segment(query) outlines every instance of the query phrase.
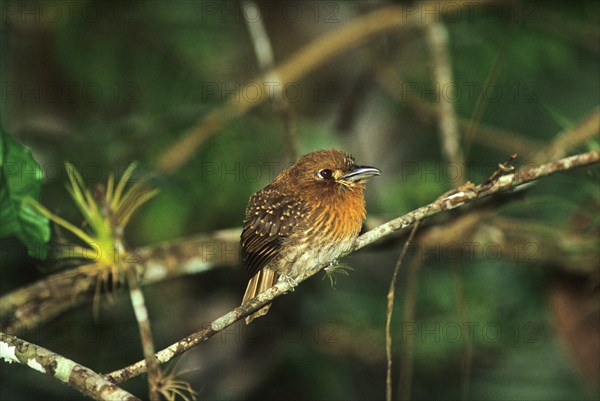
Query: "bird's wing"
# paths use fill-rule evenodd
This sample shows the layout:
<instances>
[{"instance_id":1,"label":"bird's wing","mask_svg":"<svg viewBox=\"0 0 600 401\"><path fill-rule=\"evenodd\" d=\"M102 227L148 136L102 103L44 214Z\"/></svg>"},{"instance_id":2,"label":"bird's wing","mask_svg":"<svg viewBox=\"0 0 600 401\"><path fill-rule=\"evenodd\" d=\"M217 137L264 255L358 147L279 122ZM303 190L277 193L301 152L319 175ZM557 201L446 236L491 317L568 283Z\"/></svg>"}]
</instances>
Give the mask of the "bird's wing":
<instances>
[{"instance_id":1,"label":"bird's wing","mask_svg":"<svg viewBox=\"0 0 600 401\"><path fill-rule=\"evenodd\" d=\"M301 221L304 214L304 207L302 202L297 199L286 196L277 191L265 188L252 196L246 211L246 217L241 237L242 255L249 275L251 278L279 253L283 242L296 228Z\"/></svg>"}]
</instances>

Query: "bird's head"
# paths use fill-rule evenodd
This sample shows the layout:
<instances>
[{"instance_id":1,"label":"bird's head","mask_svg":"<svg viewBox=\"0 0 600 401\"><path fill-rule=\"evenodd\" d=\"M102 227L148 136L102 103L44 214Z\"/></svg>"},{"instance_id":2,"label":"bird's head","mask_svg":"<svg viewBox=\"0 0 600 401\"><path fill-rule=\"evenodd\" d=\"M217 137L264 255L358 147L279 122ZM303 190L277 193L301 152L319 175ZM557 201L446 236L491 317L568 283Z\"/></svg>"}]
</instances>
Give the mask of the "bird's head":
<instances>
[{"instance_id":1,"label":"bird's head","mask_svg":"<svg viewBox=\"0 0 600 401\"><path fill-rule=\"evenodd\" d=\"M382 174L378 168L366 166L356 165L354 158L348 152L332 149L330 150L321 150L310 153L300 157L296 163L287 170L288 177L304 188L325 188L336 189L340 188L357 189L364 189L366 181L370 178Z\"/></svg>"}]
</instances>

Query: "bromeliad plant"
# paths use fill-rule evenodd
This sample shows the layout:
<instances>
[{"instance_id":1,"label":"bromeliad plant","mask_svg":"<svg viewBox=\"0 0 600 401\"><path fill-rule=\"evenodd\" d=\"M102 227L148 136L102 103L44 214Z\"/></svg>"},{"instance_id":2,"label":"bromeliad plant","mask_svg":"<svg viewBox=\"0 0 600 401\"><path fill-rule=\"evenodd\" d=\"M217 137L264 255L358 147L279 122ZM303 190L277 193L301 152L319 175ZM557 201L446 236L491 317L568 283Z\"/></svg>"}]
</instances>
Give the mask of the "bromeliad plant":
<instances>
[{"instance_id":1,"label":"bromeliad plant","mask_svg":"<svg viewBox=\"0 0 600 401\"><path fill-rule=\"evenodd\" d=\"M180 397L185 401L196 400L196 393L189 383L179 379L171 370L162 371L155 356L151 327L143 294L139 285L138 271L143 269L143 261L128 259L123 237L124 229L137 209L156 195L158 191L148 188L143 180L128 185L135 170L135 164L130 165L115 186L114 174L109 176L106 186L99 185L91 192L85 185L82 177L72 164L66 163L68 179L67 189L85 221L82 229L50 211L32 197L38 198L43 177L42 170L32 157L30 150L18 143L2 129L0 124L0 213L3 223L0 227L0 237L17 236L24 244L30 253L45 259L46 250L38 248L40 244L46 244L50 236L48 219L79 238L80 243L69 246L66 252L64 247L60 247L56 253L61 260L78 259L82 267L64 272L65 276L77 276L73 283L87 288L95 283L94 314L98 312L100 290L104 286L110 299L118 285L127 283L133 308L138 325L145 360L148 367L148 382L151 401L159 400L161 395L170 401ZM35 173L22 179L10 166L21 166ZM91 377L85 382L95 388L97 379Z\"/></svg>"},{"instance_id":2,"label":"bromeliad plant","mask_svg":"<svg viewBox=\"0 0 600 401\"><path fill-rule=\"evenodd\" d=\"M46 208L31 198L27 200L28 204L44 216L76 236L86 245L75 245L66 252L59 252L58 258L77 258L87 261L81 269L91 278L96 277L96 292L94 309L97 314L100 290L102 286L114 289L120 284L127 282L132 303L139 328L145 358L148 368L148 378L151 400L159 399L159 394L170 400L174 400L178 395L187 401L195 398L196 394L188 383L176 379L174 374L161 372L156 360L150 325L143 295L140 289L136 271L136 260L128 260L123 237L124 230L132 216L137 209L156 195L159 191L147 188L144 180L139 180L126 188L136 168L135 163L129 166L115 186L114 174L109 176L106 186L97 186L93 194L86 186L80 174L71 163L66 163L66 169L69 181L67 188L75 204L84 217L86 229L79 228Z\"/></svg>"},{"instance_id":3,"label":"bromeliad plant","mask_svg":"<svg viewBox=\"0 0 600 401\"><path fill-rule=\"evenodd\" d=\"M115 186L115 179L113 173L109 176L106 187L100 185L95 189L94 194L86 187L82 177L75 167L69 163L65 164L69 181L67 188L75 204L84 217L86 229L79 228L61 217L53 213L36 201L30 198L26 201L40 213L61 227L75 235L85 246L77 245L69 246L68 251L58 250L58 257L62 259L69 258L76 258L84 260L85 269L91 275L97 275L97 294L101 285L106 285L111 282L113 290L119 284L124 282L126 277L125 270L132 265L127 259L127 252L123 239L124 230L135 211L141 206L155 196L159 191L147 188L144 180L139 180L126 188L136 168L135 162L129 166Z\"/></svg>"}]
</instances>

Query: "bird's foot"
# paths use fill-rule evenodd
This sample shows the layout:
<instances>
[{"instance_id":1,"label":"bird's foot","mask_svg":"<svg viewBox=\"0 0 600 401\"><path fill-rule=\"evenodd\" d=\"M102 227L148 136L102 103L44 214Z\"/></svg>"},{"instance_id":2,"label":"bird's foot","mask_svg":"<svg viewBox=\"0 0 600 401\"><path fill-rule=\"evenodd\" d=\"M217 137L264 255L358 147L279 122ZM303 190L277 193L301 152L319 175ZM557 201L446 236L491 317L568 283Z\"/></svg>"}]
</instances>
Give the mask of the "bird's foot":
<instances>
[{"instance_id":1,"label":"bird's foot","mask_svg":"<svg viewBox=\"0 0 600 401\"><path fill-rule=\"evenodd\" d=\"M325 272L328 272L332 270L333 269L335 269L338 264L338 263L337 259L336 259L332 261L324 268Z\"/></svg>"},{"instance_id":2,"label":"bird's foot","mask_svg":"<svg viewBox=\"0 0 600 401\"><path fill-rule=\"evenodd\" d=\"M325 272L325 276L323 278L324 280L326 276L329 280L332 288L334 288L337 282L337 278L340 274L344 275L349 276L349 271L353 270L353 268L347 265L337 264L337 261L332 261L328 266L324 268Z\"/></svg>"}]
</instances>

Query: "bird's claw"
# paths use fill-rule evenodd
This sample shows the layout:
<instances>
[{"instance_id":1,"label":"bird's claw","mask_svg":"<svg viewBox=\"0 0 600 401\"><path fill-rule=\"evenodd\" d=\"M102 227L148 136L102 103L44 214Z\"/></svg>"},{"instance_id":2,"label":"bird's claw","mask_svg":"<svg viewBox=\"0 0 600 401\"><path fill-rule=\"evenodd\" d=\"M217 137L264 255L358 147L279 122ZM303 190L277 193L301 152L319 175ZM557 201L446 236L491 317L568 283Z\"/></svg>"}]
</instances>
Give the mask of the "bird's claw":
<instances>
[{"instance_id":1,"label":"bird's claw","mask_svg":"<svg viewBox=\"0 0 600 401\"><path fill-rule=\"evenodd\" d=\"M324 268L325 272L329 272L335 269L338 264L337 259L336 259L332 261Z\"/></svg>"},{"instance_id":2,"label":"bird's claw","mask_svg":"<svg viewBox=\"0 0 600 401\"><path fill-rule=\"evenodd\" d=\"M335 288L336 282L337 284L337 279L336 274L342 274L348 276L350 270L353 270L353 268L347 265L337 264L337 261L334 261L324 268L325 272L325 276L323 278L324 280L326 276L329 280L332 288Z\"/></svg>"}]
</instances>

